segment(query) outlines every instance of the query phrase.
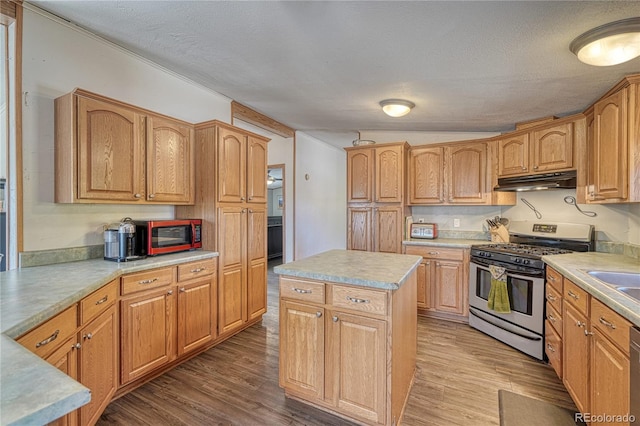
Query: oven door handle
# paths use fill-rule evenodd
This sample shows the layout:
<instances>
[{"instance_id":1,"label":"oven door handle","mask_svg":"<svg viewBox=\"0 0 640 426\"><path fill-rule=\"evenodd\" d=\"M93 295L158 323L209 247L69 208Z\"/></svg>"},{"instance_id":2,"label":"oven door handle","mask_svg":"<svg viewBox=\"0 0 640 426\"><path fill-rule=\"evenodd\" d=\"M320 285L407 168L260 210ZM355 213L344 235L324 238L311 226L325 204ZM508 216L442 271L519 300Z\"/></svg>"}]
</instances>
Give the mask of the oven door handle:
<instances>
[{"instance_id":1,"label":"oven door handle","mask_svg":"<svg viewBox=\"0 0 640 426\"><path fill-rule=\"evenodd\" d=\"M472 307L469 308L469 313L482 320L488 323L505 331L523 338L534 341L538 341L542 340L542 337L538 336L533 337L516 331L511 329L508 329L490 320L489 317L479 315L479 311L476 310Z\"/></svg>"},{"instance_id":2,"label":"oven door handle","mask_svg":"<svg viewBox=\"0 0 640 426\"><path fill-rule=\"evenodd\" d=\"M508 275L518 278L518 277L531 278L543 278L544 274L544 270L541 270L529 273L521 271L514 270L509 268L509 265L499 262L488 260L480 259L475 257L470 260L470 263L478 266L487 271L489 271L489 267L493 265L504 267Z\"/></svg>"}]
</instances>

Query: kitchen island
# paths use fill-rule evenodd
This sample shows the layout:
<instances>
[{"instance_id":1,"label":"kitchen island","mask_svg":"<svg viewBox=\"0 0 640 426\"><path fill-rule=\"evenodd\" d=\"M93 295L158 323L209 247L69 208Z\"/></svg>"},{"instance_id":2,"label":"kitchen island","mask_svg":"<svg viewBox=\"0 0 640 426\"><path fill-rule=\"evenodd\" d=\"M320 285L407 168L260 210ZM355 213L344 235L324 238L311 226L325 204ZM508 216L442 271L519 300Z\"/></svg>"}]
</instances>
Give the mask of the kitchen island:
<instances>
[{"instance_id":1,"label":"kitchen island","mask_svg":"<svg viewBox=\"0 0 640 426\"><path fill-rule=\"evenodd\" d=\"M394 425L400 421L413 380L415 369L417 336L416 285L416 269L422 260L421 256L342 250L333 250L276 267L274 271L280 275L280 361L279 382L286 395L353 421L365 424Z\"/></svg>"}]
</instances>

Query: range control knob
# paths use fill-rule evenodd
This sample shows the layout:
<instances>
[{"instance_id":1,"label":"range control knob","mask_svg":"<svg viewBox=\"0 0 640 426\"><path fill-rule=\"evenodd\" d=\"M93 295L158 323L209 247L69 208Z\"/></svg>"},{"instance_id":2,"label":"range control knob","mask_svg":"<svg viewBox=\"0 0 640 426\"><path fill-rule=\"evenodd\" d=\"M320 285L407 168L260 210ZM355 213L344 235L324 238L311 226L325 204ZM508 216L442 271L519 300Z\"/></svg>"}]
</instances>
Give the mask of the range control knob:
<instances>
[{"instance_id":1,"label":"range control knob","mask_svg":"<svg viewBox=\"0 0 640 426\"><path fill-rule=\"evenodd\" d=\"M515 263L522 263L522 259L518 258L515 258Z\"/></svg>"},{"instance_id":2,"label":"range control knob","mask_svg":"<svg viewBox=\"0 0 640 426\"><path fill-rule=\"evenodd\" d=\"M528 259L524 259L522 263L525 264L529 264L532 262Z\"/></svg>"}]
</instances>

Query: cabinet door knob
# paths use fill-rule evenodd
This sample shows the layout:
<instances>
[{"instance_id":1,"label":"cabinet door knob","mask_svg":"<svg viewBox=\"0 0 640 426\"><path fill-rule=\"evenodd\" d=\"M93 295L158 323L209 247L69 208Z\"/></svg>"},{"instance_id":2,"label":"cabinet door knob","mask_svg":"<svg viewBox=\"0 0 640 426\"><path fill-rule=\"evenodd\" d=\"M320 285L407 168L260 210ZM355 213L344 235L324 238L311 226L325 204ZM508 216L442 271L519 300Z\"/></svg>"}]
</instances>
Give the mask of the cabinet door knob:
<instances>
[{"instance_id":1,"label":"cabinet door knob","mask_svg":"<svg viewBox=\"0 0 640 426\"><path fill-rule=\"evenodd\" d=\"M251 196L249 197L248 198L249 201L253 200L253 197Z\"/></svg>"},{"instance_id":2,"label":"cabinet door knob","mask_svg":"<svg viewBox=\"0 0 640 426\"><path fill-rule=\"evenodd\" d=\"M322 317L322 312L318 311L317 313L316 311L316 317L318 318Z\"/></svg>"},{"instance_id":3,"label":"cabinet door knob","mask_svg":"<svg viewBox=\"0 0 640 426\"><path fill-rule=\"evenodd\" d=\"M140 193L136 193L135 195L134 193L134 198L139 199L141 198L141 194Z\"/></svg>"},{"instance_id":4,"label":"cabinet door knob","mask_svg":"<svg viewBox=\"0 0 640 426\"><path fill-rule=\"evenodd\" d=\"M245 200L245 197L242 197L240 198L242 202L243 201Z\"/></svg>"},{"instance_id":5,"label":"cabinet door knob","mask_svg":"<svg viewBox=\"0 0 640 426\"><path fill-rule=\"evenodd\" d=\"M333 316L332 319L333 322L338 322L339 318L337 316Z\"/></svg>"},{"instance_id":6,"label":"cabinet door knob","mask_svg":"<svg viewBox=\"0 0 640 426\"><path fill-rule=\"evenodd\" d=\"M93 335L92 337L92 333L87 333L87 334L83 336L83 338L88 340L92 339Z\"/></svg>"},{"instance_id":7,"label":"cabinet door knob","mask_svg":"<svg viewBox=\"0 0 640 426\"><path fill-rule=\"evenodd\" d=\"M81 348L81 344L79 343L77 343L71 346L73 347L71 348L72 350L75 349L79 349Z\"/></svg>"},{"instance_id":8,"label":"cabinet door knob","mask_svg":"<svg viewBox=\"0 0 640 426\"><path fill-rule=\"evenodd\" d=\"M186 291L186 290L183 286L182 289L181 287L179 291L182 293L185 293Z\"/></svg>"},{"instance_id":9,"label":"cabinet door knob","mask_svg":"<svg viewBox=\"0 0 640 426\"><path fill-rule=\"evenodd\" d=\"M149 198L151 199L155 198L155 194L149 194Z\"/></svg>"},{"instance_id":10,"label":"cabinet door knob","mask_svg":"<svg viewBox=\"0 0 640 426\"><path fill-rule=\"evenodd\" d=\"M168 295L172 295L173 294L173 290L169 290L167 293Z\"/></svg>"},{"instance_id":11,"label":"cabinet door knob","mask_svg":"<svg viewBox=\"0 0 640 426\"><path fill-rule=\"evenodd\" d=\"M538 169L538 166L534 166L533 169L536 170Z\"/></svg>"},{"instance_id":12,"label":"cabinet door knob","mask_svg":"<svg viewBox=\"0 0 640 426\"><path fill-rule=\"evenodd\" d=\"M522 166L522 170L525 171L528 169L524 166Z\"/></svg>"},{"instance_id":13,"label":"cabinet door knob","mask_svg":"<svg viewBox=\"0 0 640 426\"><path fill-rule=\"evenodd\" d=\"M247 209L241 209L243 210L240 212L245 213L247 212Z\"/></svg>"},{"instance_id":14,"label":"cabinet door knob","mask_svg":"<svg viewBox=\"0 0 640 426\"><path fill-rule=\"evenodd\" d=\"M253 213L253 210L251 209L248 210L249 213Z\"/></svg>"}]
</instances>

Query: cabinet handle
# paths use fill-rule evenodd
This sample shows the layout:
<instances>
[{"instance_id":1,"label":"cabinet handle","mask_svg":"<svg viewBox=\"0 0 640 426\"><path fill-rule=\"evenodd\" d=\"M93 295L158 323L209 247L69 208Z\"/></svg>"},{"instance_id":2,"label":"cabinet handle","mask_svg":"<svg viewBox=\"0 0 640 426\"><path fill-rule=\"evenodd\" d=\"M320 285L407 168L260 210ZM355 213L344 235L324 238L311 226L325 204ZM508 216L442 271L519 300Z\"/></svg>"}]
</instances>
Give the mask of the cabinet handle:
<instances>
[{"instance_id":1,"label":"cabinet handle","mask_svg":"<svg viewBox=\"0 0 640 426\"><path fill-rule=\"evenodd\" d=\"M437 255L440 253L437 251L433 251L428 253L431 255Z\"/></svg>"},{"instance_id":2,"label":"cabinet handle","mask_svg":"<svg viewBox=\"0 0 640 426\"><path fill-rule=\"evenodd\" d=\"M299 288L292 287L292 290L298 293L303 294L311 294L312 292L312 290L301 289Z\"/></svg>"},{"instance_id":3,"label":"cabinet handle","mask_svg":"<svg viewBox=\"0 0 640 426\"><path fill-rule=\"evenodd\" d=\"M71 349L73 350L74 349L79 349L81 348L81 344L79 343L75 343L77 344L72 345Z\"/></svg>"},{"instance_id":4,"label":"cabinet handle","mask_svg":"<svg viewBox=\"0 0 640 426\"><path fill-rule=\"evenodd\" d=\"M547 319L555 323L556 322L556 318L551 314L548 314L547 317Z\"/></svg>"},{"instance_id":5,"label":"cabinet handle","mask_svg":"<svg viewBox=\"0 0 640 426\"><path fill-rule=\"evenodd\" d=\"M604 325L611 328L613 330L617 329L616 328L615 324L609 322L604 318L601 315L599 318L599 322Z\"/></svg>"},{"instance_id":6,"label":"cabinet handle","mask_svg":"<svg viewBox=\"0 0 640 426\"><path fill-rule=\"evenodd\" d=\"M108 295L105 296L101 299L95 302L95 305L99 305L106 302L108 299Z\"/></svg>"},{"instance_id":7,"label":"cabinet handle","mask_svg":"<svg viewBox=\"0 0 640 426\"><path fill-rule=\"evenodd\" d=\"M138 282L138 283L143 285L150 284L156 281L158 281L158 278L152 278L154 279L143 280Z\"/></svg>"},{"instance_id":8,"label":"cabinet handle","mask_svg":"<svg viewBox=\"0 0 640 426\"><path fill-rule=\"evenodd\" d=\"M588 332L585 328L584 332L585 336L590 336L594 334L593 332Z\"/></svg>"},{"instance_id":9,"label":"cabinet handle","mask_svg":"<svg viewBox=\"0 0 640 426\"><path fill-rule=\"evenodd\" d=\"M155 198L155 194L149 194L149 198L151 199Z\"/></svg>"},{"instance_id":10,"label":"cabinet handle","mask_svg":"<svg viewBox=\"0 0 640 426\"><path fill-rule=\"evenodd\" d=\"M577 301L579 298L579 296L574 293L570 290L568 290L567 294L575 300Z\"/></svg>"},{"instance_id":11,"label":"cabinet handle","mask_svg":"<svg viewBox=\"0 0 640 426\"><path fill-rule=\"evenodd\" d=\"M186 292L186 290L183 286L179 291L182 293Z\"/></svg>"},{"instance_id":12,"label":"cabinet handle","mask_svg":"<svg viewBox=\"0 0 640 426\"><path fill-rule=\"evenodd\" d=\"M92 339L93 335L92 337L92 333L88 333L82 337L87 340L88 340Z\"/></svg>"},{"instance_id":13,"label":"cabinet handle","mask_svg":"<svg viewBox=\"0 0 640 426\"><path fill-rule=\"evenodd\" d=\"M57 339L60 330L58 329L50 336L42 341L37 343L34 347L38 348L47 344Z\"/></svg>"},{"instance_id":14,"label":"cabinet handle","mask_svg":"<svg viewBox=\"0 0 640 426\"><path fill-rule=\"evenodd\" d=\"M142 197L140 193L136 193L135 195L134 193L134 198L139 199Z\"/></svg>"},{"instance_id":15,"label":"cabinet handle","mask_svg":"<svg viewBox=\"0 0 640 426\"><path fill-rule=\"evenodd\" d=\"M316 317L318 318L322 317L322 312L318 311L317 313L316 311Z\"/></svg>"},{"instance_id":16,"label":"cabinet handle","mask_svg":"<svg viewBox=\"0 0 640 426\"><path fill-rule=\"evenodd\" d=\"M370 300L365 299L355 298L348 296L346 296L346 299L354 303L370 303Z\"/></svg>"},{"instance_id":17,"label":"cabinet handle","mask_svg":"<svg viewBox=\"0 0 640 426\"><path fill-rule=\"evenodd\" d=\"M547 300L551 302L555 302L557 299L556 297L550 294L547 295Z\"/></svg>"},{"instance_id":18,"label":"cabinet handle","mask_svg":"<svg viewBox=\"0 0 640 426\"><path fill-rule=\"evenodd\" d=\"M576 320L576 325L581 328L582 327L586 326L586 324L578 320L577 322Z\"/></svg>"},{"instance_id":19,"label":"cabinet handle","mask_svg":"<svg viewBox=\"0 0 640 426\"><path fill-rule=\"evenodd\" d=\"M338 322L339 318L337 316L333 316L332 319L333 322Z\"/></svg>"},{"instance_id":20,"label":"cabinet handle","mask_svg":"<svg viewBox=\"0 0 640 426\"><path fill-rule=\"evenodd\" d=\"M548 279L553 282L557 281L556 280L554 276L548 276Z\"/></svg>"},{"instance_id":21,"label":"cabinet handle","mask_svg":"<svg viewBox=\"0 0 640 426\"><path fill-rule=\"evenodd\" d=\"M556 352L556 350L549 344L547 344L547 349L551 352Z\"/></svg>"},{"instance_id":22,"label":"cabinet handle","mask_svg":"<svg viewBox=\"0 0 640 426\"><path fill-rule=\"evenodd\" d=\"M167 293L168 295L172 295L173 294L173 290L169 290Z\"/></svg>"},{"instance_id":23,"label":"cabinet handle","mask_svg":"<svg viewBox=\"0 0 640 426\"><path fill-rule=\"evenodd\" d=\"M198 268L190 270L191 273L198 273L203 271L207 269L204 267L201 268Z\"/></svg>"}]
</instances>

